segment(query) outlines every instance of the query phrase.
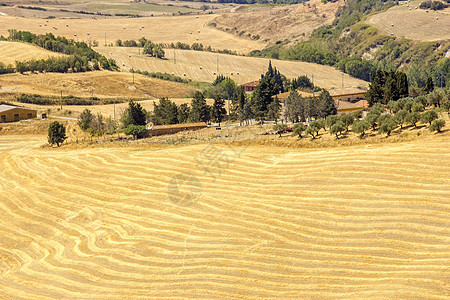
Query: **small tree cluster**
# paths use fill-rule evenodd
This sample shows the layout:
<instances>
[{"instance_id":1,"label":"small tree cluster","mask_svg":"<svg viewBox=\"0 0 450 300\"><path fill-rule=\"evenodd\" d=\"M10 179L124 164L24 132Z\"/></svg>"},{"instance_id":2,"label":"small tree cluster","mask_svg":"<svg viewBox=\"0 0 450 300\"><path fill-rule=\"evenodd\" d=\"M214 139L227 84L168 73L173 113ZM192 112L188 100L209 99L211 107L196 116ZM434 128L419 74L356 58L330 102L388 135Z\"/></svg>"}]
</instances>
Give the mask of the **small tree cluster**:
<instances>
[{"instance_id":1,"label":"small tree cluster","mask_svg":"<svg viewBox=\"0 0 450 300\"><path fill-rule=\"evenodd\" d=\"M372 106L377 103L387 104L389 101L393 100L395 101L401 98L407 97L409 89L408 84L408 80L406 74L402 72L385 72L381 70L378 70L370 83L368 93L367 91L366 97L370 106Z\"/></svg>"},{"instance_id":2,"label":"small tree cluster","mask_svg":"<svg viewBox=\"0 0 450 300\"><path fill-rule=\"evenodd\" d=\"M293 91L297 89L305 90L309 90L310 91L314 90L314 85L310 79L307 76L303 75L304 76L300 76L291 80L287 80L287 82L289 90Z\"/></svg>"},{"instance_id":3,"label":"small tree cluster","mask_svg":"<svg viewBox=\"0 0 450 300\"><path fill-rule=\"evenodd\" d=\"M128 107L122 115L121 120L122 125L121 126L125 134L134 136L133 138L137 139L145 136L146 132L147 132L146 127L148 113L139 103L135 103L132 99L131 101L130 99Z\"/></svg>"},{"instance_id":4,"label":"small tree cluster","mask_svg":"<svg viewBox=\"0 0 450 300\"><path fill-rule=\"evenodd\" d=\"M284 113L287 120L294 122L304 121L308 118L326 118L327 116L336 115L337 111L334 101L328 91L324 90L320 94L318 98L310 97L304 98L295 91L291 92L289 96L286 98L285 105L285 109Z\"/></svg>"},{"instance_id":5,"label":"small tree cluster","mask_svg":"<svg viewBox=\"0 0 450 300\"><path fill-rule=\"evenodd\" d=\"M165 53L161 45L157 44L154 43L150 41L146 41L145 46L144 44L143 54L147 54L147 55L159 58L163 58L165 55Z\"/></svg>"},{"instance_id":6,"label":"small tree cluster","mask_svg":"<svg viewBox=\"0 0 450 300\"><path fill-rule=\"evenodd\" d=\"M105 121L101 114L96 115L98 116L93 115L89 109L85 109L81 114L78 121L78 125L82 131L87 132L92 136L102 136L106 133L111 134L115 133L117 128L116 122L109 116Z\"/></svg>"}]
</instances>

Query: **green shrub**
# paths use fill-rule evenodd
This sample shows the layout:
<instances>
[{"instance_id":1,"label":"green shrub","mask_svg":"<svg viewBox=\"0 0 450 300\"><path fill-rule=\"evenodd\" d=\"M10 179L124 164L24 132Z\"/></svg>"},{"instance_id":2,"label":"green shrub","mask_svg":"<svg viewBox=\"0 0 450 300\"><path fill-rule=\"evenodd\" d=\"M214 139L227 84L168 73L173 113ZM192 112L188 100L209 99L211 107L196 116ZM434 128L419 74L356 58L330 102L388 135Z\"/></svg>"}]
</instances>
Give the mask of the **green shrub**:
<instances>
[{"instance_id":1,"label":"green shrub","mask_svg":"<svg viewBox=\"0 0 450 300\"><path fill-rule=\"evenodd\" d=\"M130 124L125 128L124 133L127 135L132 135L134 139L138 139L146 136L147 132L146 126L142 125L136 125Z\"/></svg>"}]
</instances>

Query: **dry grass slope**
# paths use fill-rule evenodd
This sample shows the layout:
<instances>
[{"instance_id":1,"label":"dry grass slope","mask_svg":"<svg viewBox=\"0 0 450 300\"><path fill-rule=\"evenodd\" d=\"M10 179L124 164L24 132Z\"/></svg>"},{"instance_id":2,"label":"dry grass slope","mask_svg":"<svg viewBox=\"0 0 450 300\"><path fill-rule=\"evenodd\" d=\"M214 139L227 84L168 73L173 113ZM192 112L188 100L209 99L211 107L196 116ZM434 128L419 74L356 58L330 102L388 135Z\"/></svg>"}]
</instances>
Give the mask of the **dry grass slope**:
<instances>
[{"instance_id":1,"label":"dry grass slope","mask_svg":"<svg viewBox=\"0 0 450 300\"><path fill-rule=\"evenodd\" d=\"M173 73L178 76L185 78L183 73L186 73L186 77L196 81L213 82L216 77L213 73L227 75L240 84L259 79L261 74L266 73L269 63L269 59L252 57L227 55L208 52L180 50L169 49L165 50L167 59L163 60L140 55L138 48L118 47L101 47L96 49L106 57L115 59L123 71L128 71L132 68L138 69L142 71ZM302 75L306 75L310 78L314 73L314 84L323 88L342 87L342 75L344 75L344 85L355 87L359 86L366 87L368 82L349 76L332 67L310 63L289 61L271 60L273 66L278 68L282 74L289 78L297 77Z\"/></svg>"},{"instance_id":2,"label":"dry grass slope","mask_svg":"<svg viewBox=\"0 0 450 300\"><path fill-rule=\"evenodd\" d=\"M15 61L24 61L34 59L45 59L54 56L62 56L62 54L57 53L49 51L39 47L28 44L23 43L13 42L0 41L0 62L6 64L10 64L14 65Z\"/></svg>"},{"instance_id":3,"label":"dry grass slope","mask_svg":"<svg viewBox=\"0 0 450 300\"><path fill-rule=\"evenodd\" d=\"M389 34L394 33L395 36L400 37L405 37L413 40L424 41L433 41L450 39L450 7L440 11L432 11L426 12L426 10L420 9L414 9L424 1L418 0L413 0L410 3L408 8L406 1L403 5L395 6L385 12L376 14L368 18L366 22L371 25L382 30L384 33Z\"/></svg>"},{"instance_id":4,"label":"dry grass slope","mask_svg":"<svg viewBox=\"0 0 450 300\"><path fill-rule=\"evenodd\" d=\"M75 73L61 74L55 73L33 74L24 75L18 74L9 74L0 76L0 86L6 90L16 93L35 93L43 95L58 96L62 90L64 95L72 95L80 97L91 97L93 91L95 96L101 99L112 98L136 98L144 99L164 97L184 97L190 93L193 88L185 84L151 78L141 75L135 74L135 83L133 84L132 74L106 71L95 71L97 72Z\"/></svg>"},{"instance_id":5,"label":"dry grass slope","mask_svg":"<svg viewBox=\"0 0 450 300\"><path fill-rule=\"evenodd\" d=\"M287 41L291 44L309 37L313 30L321 26L331 24L335 17L335 13L338 7L343 5L344 1L337 1L333 3L324 4L317 0L312 0L302 4L283 6L261 6L257 5L243 6L235 11L228 13L224 13L215 18L213 22L217 24L217 28L238 35L243 32L241 36L247 37L249 33L252 36L260 35L260 40L273 44L278 41Z\"/></svg>"},{"instance_id":6,"label":"dry grass slope","mask_svg":"<svg viewBox=\"0 0 450 300\"><path fill-rule=\"evenodd\" d=\"M42 149L43 137L6 136L0 138L0 236L0 285L2 297L18 299L52 299L185 298L336 298L412 298L447 299L450 291L448 284L450 192L450 167L443 162L450 160L450 144L447 136L419 142L329 149L299 150L253 146L247 148L199 145L168 148L146 148ZM179 206L168 200L168 183L179 174L193 176L188 182L180 183L178 193L191 191L200 198L190 206ZM208 156L213 146L222 156L215 165Z\"/></svg>"}]
</instances>

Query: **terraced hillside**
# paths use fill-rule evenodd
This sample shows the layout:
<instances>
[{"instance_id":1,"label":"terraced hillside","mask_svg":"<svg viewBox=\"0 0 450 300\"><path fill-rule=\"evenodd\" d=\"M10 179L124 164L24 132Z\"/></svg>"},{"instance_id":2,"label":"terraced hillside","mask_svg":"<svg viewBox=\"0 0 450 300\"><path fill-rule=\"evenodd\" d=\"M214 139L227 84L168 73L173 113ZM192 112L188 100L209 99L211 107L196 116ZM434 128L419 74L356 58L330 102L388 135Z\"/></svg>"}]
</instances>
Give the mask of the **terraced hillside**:
<instances>
[{"instance_id":1,"label":"terraced hillside","mask_svg":"<svg viewBox=\"0 0 450 300\"><path fill-rule=\"evenodd\" d=\"M10 64L14 65L15 61L24 61L34 59L45 59L54 56L62 56L62 54L57 53L49 51L39 47L24 43L0 41L0 62L6 64Z\"/></svg>"},{"instance_id":2,"label":"terraced hillside","mask_svg":"<svg viewBox=\"0 0 450 300\"><path fill-rule=\"evenodd\" d=\"M0 297L8 299L143 299L169 297L174 298L335 298L402 298L447 299L449 294L450 229L450 167L445 162L450 160L448 135L413 142L384 145L367 145L343 148L305 149L233 146L218 144L171 147L146 147L59 149L40 148L46 138L39 136L0 136Z\"/></svg>"}]
</instances>

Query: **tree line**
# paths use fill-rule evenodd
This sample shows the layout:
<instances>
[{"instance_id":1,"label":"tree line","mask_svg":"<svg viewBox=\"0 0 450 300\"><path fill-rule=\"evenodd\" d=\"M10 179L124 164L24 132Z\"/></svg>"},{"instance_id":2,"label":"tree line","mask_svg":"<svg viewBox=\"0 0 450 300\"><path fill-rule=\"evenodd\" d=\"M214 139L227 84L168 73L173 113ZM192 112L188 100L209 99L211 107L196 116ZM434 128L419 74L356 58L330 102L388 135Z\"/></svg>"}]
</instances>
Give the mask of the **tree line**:
<instances>
[{"instance_id":1,"label":"tree line","mask_svg":"<svg viewBox=\"0 0 450 300\"><path fill-rule=\"evenodd\" d=\"M164 80L182 83L187 84L189 83L189 80L184 79L178 76L172 75L167 73L157 72L152 72L137 70L130 70L132 71L139 74L152 78L156 78Z\"/></svg>"},{"instance_id":2,"label":"tree line","mask_svg":"<svg viewBox=\"0 0 450 300\"><path fill-rule=\"evenodd\" d=\"M320 134L321 131L328 132L333 135L338 139L347 134L350 130L359 136L360 139L364 138L369 130L388 136L399 127L401 131L407 126L413 126L415 129L419 123L427 124L430 131L436 131L439 133L445 125L445 121L439 118L438 112L434 109L426 111L422 99L404 98L397 101L392 104L391 113L386 112L384 105L380 103L373 105L370 111L365 117L361 119L361 111L356 112L342 116L334 115L330 115L325 118L320 118L313 121L306 125L301 122L296 124L292 127L293 135L303 138L303 134L310 135L312 139L316 139ZM274 126L274 131L279 134L289 131L287 124L279 124ZM442 107L448 111L450 110L450 102L447 97Z\"/></svg>"},{"instance_id":3,"label":"tree line","mask_svg":"<svg viewBox=\"0 0 450 300\"><path fill-rule=\"evenodd\" d=\"M251 120L255 119L259 122L272 121L280 121L281 105L277 95L287 90L293 91L286 101L286 117L292 120L321 117L337 113L334 101L327 91L321 91L318 97L303 98L294 90L300 87L308 90L315 87L306 76L301 76L290 81L285 78L270 62L266 73L262 75L254 92L250 95L246 94L232 79L223 75L218 75L210 88L202 92L197 91L194 95L190 106L183 104L178 106L167 98L160 99L159 103L154 103L155 108L152 117L153 124L171 124L191 122L211 122L221 123L226 117L231 121L238 121L242 124L249 124ZM212 105L207 104L205 98L212 98L214 101ZM229 113L225 108L227 100L229 104Z\"/></svg>"},{"instance_id":4,"label":"tree line","mask_svg":"<svg viewBox=\"0 0 450 300\"><path fill-rule=\"evenodd\" d=\"M55 37L51 32L43 35L38 35L25 31L18 31L14 29L9 29L9 38L1 36L0 40L19 41L33 44L45 49L51 51L68 55L68 57L54 57L46 59L17 62L15 68L17 72L59 72L64 73L69 71L76 72L83 72L102 69L109 70L118 70L115 60L109 59L95 51L83 42L76 42L72 39L68 39L64 37ZM13 68L10 66L6 68L0 65L0 73L6 69L9 71Z\"/></svg>"},{"instance_id":5,"label":"tree line","mask_svg":"<svg viewBox=\"0 0 450 300\"><path fill-rule=\"evenodd\" d=\"M148 40L144 36L138 40L123 40L119 39L115 41L115 46L120 47L145 47L148 42L148 48L152 47L152 51L148 51L148 53L143 54L152 54L153 56L157 56L152 53L154 48L161 49L165 48L174 49L187 50L204 51L224 54L237 55L236 51L234 51L227 49L220 49L218 50L214 49L209 45L205 46L201 43L195 42L190 45L186 43L182 42L170 43L160 43L156 44Z\"/></svg>"},{"instance_id":6,"label":"tree line","mask_svg":"<svg viewBox=\"0 0 450 300\"><path fill-rule=\"evenodd\" d=\"M140 137L145 130L145 124L151 122L155 125L162 125L195 122L211 122L220 123L226 118L233 121L239 121L241 125L248 124L255 118L262 123L267 120L272 120L277 122L280 118L281 104L276 95L285 91L286 82L280 72L269 63L267 72L261 76L258 86L252 95L245 94L244 90L229 77L222 75L217 76L211 86L203 92L195 91L190 104L186 103L179 105L167 98L161 98L158 102L154 102L154 108L152 112L147 111L141 107L139 103L131 101L129 107L121 120L120 128L126 132L134 131L133 136ZM297 93L293 93L287 101L287 111L291 114L300 113L295 110L298 106L299 101L303 103L301 107L308 105L308 112L303 114L310 117L326 116L337 112L333 100L327 91L322 91L318 98L300 98ZM288 86L309 88L314 87L307 77L299 77L290 82ZM212 106L207 103L206 98L213 98ZM91 117L86 117L88 121L81 121L84 124L90 124ZM226 101L229 101L229 112L227 117ZM92 116L86 112L80 119L85 120L85 116ZM82 130L89 130L89 125L83 125ZM125 129L131 124L131 129ZM103 132L95 130L91 132ZM138 115L142 117L134 117Z\"/></svg>"},{"instance_id":7,"label":"tree line","mask_svg":"<svg viewBox=\"0 0 450 300\"><path fill-rule=\"evenodd\" d=\"M387 72L380 70L378 70L370 83L368 92L366 93L366 97L369 104L371 106L376 103L386 104L390 101L396 101L401 98L407 97L409 94L409 90L408 79L406 74L402 72L397 72L393 71Z\"/></svg>"}]
</instances>

